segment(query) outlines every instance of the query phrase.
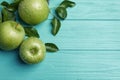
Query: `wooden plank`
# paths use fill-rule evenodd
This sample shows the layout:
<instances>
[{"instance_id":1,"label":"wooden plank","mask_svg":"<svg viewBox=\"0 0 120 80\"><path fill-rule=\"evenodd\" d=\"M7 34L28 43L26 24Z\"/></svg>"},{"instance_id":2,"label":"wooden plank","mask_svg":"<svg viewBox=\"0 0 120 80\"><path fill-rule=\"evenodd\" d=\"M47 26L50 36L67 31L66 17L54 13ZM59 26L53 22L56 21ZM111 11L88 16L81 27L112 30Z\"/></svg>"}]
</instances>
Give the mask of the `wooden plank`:
<instances>
[{"instance_id":1,"label":"wooden plank","mask_svg":"<svg viewBox=\"0 0 120 80\"><path fill-rule=\"evenodd\" d=\"M55 80L53 79L62 80L60 79L65 80L119 80L120 78L120 60L119 55L120 57L120 52L118 51L64 51L62 50L54 54L48 53L47 52L46 58L43 63L42 63L35 65L27 65L18 60L18 54L10 52L7 55L6 52L2 52L0 55L0 59L4 61L2 61L0 62L1 66L0 70L2 74L0 74L1 77L0 78L2 80L2 79L9 80L9 79L16 80L16 79L21 80L25 79L28 80L34 80L32 79L39 80L52 80L50 79ZM11 72L9 75L8 72Z\"/></svg>"},{"instance_id":2,"label":"wooden plank","mask_svg":"<svg viewBox=\"0 0 120 80\"><path fill-rule=\"evenodd\" d=\"M12 51L8 52L0 50L0 69L1 73L0 76L0 80L53 80L104 80L120 80L120 27L120 8L119 10L120 5L120 1L118 0L72 0L78 3L76 7L68 10L68 15L67 20L62 22L62 26L59 33L54 38L54 36L50 34L51 27L50 24L50 20L46 21L41 24L36 25L36 27L40 35L40 38L45 42L52 42L56 44L57 44L60 49L60 51L54 54L47 53L46 58L42 63L35 65L27 65L22 62L19 58L18 51L20 50ZM62 0L50 0L50 8L53 8L57 6L61 1ZM51 19L52 16L50 14L49 19ZM4 1L5 0L0 0L0 1Z\"/></svg>"},{"instance_id":3,"label":"wooden plank","mask_svg":"<svg viewBox=\"0 0 120 80\"><path fill-rule=\"evenodd\" d=\"M113 19L117 20L115 19L120 19L120 7L119 9L120 5L120 1L118 0L71 0L75 2L76 2L76 6L73 8L68 10L68 15L67 19L73 19L86 20L103 19L107 20L109 19ZM54 7L58 6L59 5L61 1L64 1L62 0L57 1L59 0L53 0L51 1L50 2L50 8L53 8L54 11Z\"/></svg>"},{"instance_id":4,"label":"wooden plank","mask_svg":"<svg viewBox=\"0 0 120 80\"><path fill-rule=\"evenodd\" d=\"M68 15L67 19L71 19L86 20L97 20L95 19L100 20L110 20L108 19L113 20L120 20L120 14L119 16L120 12L120 8L119 10L120 4L119 0L74 0L72 1L76 2L76 6L75 7L68 10ZM50 10L54 10L63 0L53 0L51 2L50 0L49 8L50 6ZM50 14L48 19L52 19L53 15L52 17L52 14ZM5 1L12 2L9 0L9 1L7 0L1 0L0 2Z\"/></svg>"},{"instance_id":5,"label":"wooden plank","mask_svg":"<svg viewBox=\"0 0 120 80\"><path fill-rule=\"evenodd\" d=\"M56 77L50 76L50 78L55 79L55 78L59 80L59 79L68 80L119 80L120 78L120 63L119 59L120 61L119 55L120 57L119 51L76 51L72 52L70 51L64 52L66 51L60 51L60 54L56 54L55 56L59 58L56 61L56 57L54 60L54 55L53 57L50 53L49 55L51 55L50 59L48 60L51 62L49 62L53 68L53 73L49 73L52 75L56 75L54 76Z\"/></svg>"},{"instance_id":6,"label":"wooden plank","mask_svg":"<svg viewBox=\"0 0 120 80\"><path fill-rule=\"evenodd\" d=\"M51 32L51 28L49 20L41 24L36 27L41 36L41 39L45 42L52 42L57 44L60 48L60 49L69 50L120 50L120 22L118 21L87 21L71 20L67 20L63 22L62 21L62 26L59 32L55 37L51 35L50 30Z\"/></svg>"}]
</instances>

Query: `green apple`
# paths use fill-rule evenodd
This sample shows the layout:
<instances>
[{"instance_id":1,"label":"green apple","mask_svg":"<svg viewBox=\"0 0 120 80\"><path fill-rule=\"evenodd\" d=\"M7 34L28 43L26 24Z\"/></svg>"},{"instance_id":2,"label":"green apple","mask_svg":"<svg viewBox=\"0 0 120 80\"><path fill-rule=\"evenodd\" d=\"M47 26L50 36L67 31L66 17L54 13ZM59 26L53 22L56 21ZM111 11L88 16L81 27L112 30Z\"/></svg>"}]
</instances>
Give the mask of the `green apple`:
<instances>
[{"instance_id":1,"label":"green apple","mask_svg":"<svg viewBox=\"0 0 120 80\"><path fill-rule=\"evenodd\" d=\"M49 13L49 9L48 4L46 0L22 0L19 4L18 8L18 12L21 19L25 22L29 24L36 25L34 24L38 24L44 21L48 18Z\"/></svg>"},{"instance_id":2,"label":"green apple","mask_svg":"<svg viewBox=\"0 0 120 80\"><path fill-rule=\"evenodd\" d=\"M25 32L22 26L18 23L14 21L7 21L0 24L0 48L4 50L12 50L17 48L23 40L25 35Z\"/></svg>"},{"instance_id":3,"label":"green apple","mask_svg":"<svg viewBox=\"0 0 120 80\"><path fill-rule=\"evenodd\" d=\"M20 48L19 53L20 57L25 63L30 64L35 64L40 62L43 61L44 57L45 58L46 53L46 49L44 43L39 39L35 37L30 37L26 39L25 39L21 45Z\"/></svg>"}]
</instances>

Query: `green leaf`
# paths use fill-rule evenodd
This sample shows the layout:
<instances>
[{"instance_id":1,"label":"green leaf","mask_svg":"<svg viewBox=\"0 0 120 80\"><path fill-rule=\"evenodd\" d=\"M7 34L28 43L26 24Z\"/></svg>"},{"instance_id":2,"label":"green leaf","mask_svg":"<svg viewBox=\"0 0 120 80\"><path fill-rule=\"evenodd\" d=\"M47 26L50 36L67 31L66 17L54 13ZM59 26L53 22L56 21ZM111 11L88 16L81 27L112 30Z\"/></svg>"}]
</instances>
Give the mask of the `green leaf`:
<instances>
[{"instance_id":1,"label":"green leaf","mask_svg":"<svg viewBox=\"0 0 120 80\"><path fill-rule=\"evenodd\" d=\"M2 13L0 11L0 23L2 23Z\"/></svg>"},{"instance_id":2,"label":"green leaf","mask_svg":"<svg viewBox=\"0 0 120 80\"><path fill-rule=\"evenodd\" d=\"M48 4L49 4L49 0L46 0Z\"/></svg>"},{"instance_id":3,"label":"green leaf","mask_svg":"<svg viewBox=\"0 0 120 80\"><path fill-rule=\"evenodd\" d=\"M15 0L14 2L9 5L8 9L12 9L10 10L15 12L18 8L20 2L24 0Z\"/></svg>"},{"instance_id":4,"label":"green leaf","mask_svg":"<svg viewBox=\"0 0 120 80\"><path fill-rule=\"evenodd\" d=\"M52 34L55 36L58 32L61 26L60 20L55 17L52 19L51 25L52 23Z\"/></svg>"},{"instance_id":5,"label":"green leaf","mask_svg":"<svg viewBox=\"0 0 120 80\"><path fill-rule=\"evenodd\" d=\"M18 6L20 2L21 1L23 0L20 0L16 1L12 2L14 3L9 4L8 2L4 1L0 4L5 7L7 9L12 12L15 12L18 8Z\"/></svg>"},{"instance_id":6,"label":"green leaf","mask_svg":"<svg viewBox=\"0 0 120 80\"><path fill-rule=\"evenodd\" d=\"M4 0L1 4L2 6L7 7L9 6L9 3L5 1Z\"/></svg>"},{"instance_id":7,"label":"green leaf","mask_svg":"<svg viewBox=\"0 0 120 80\"><path fill-rule=\"evenodd\" d=\"M16 19L15 13L9 11L5 8L3 8L1 14L2 12L2 22L6 21L11 20L15 21Z\"/></svg>"},{"instance_id":8,"label":"green leaf","mask_svg":"<svg viewBox=\"0 0 120 80\"><path fill-rule=\"evenodd\" d=\"M46 49L48 52L56 52L60 49L53 43L45 43Z\"/></svg>"},{"instance_id":9,"label":"green leaf","mask_svg":"<svg viewBox=\"0 0 120 80\"><path fill-rule=\"evenodd\" d=\"M73 7L77 4L76 3L68 0L64 0L60 5L60 7L68 8L69 7Z\"/></svg>"},{"instance_id":10,"label":"green leaf","mask_svg":"<svg viewBox=\"0 0 120 80\"><path fill-rule=\"evenodd\" d=\"M26 36L31 37L32 36L40 38L38 37L40 37L36 29L32 27L24 27L24 28L26 35Z\"/></svg>"},{"instance_id":11,"label":"green leaf","mask_svg":"<svg viewBox=\"0 0 120 80\"><path fill-rule=\"evenodd\" d=\"M14 12L17 10L17 5L15 3L11 3L7 8L9 11Z\"/></svg>"},{"instance_id":12,"label":"green leaf","mask_svg":"<svg viewBox=\"0 0 120 80\"><path fill-rule=\"evenodd\" d=\"M67 17L67 13L66 8L62 7L57 7L55 11L58 17L63 20Z\"/></svg>"}]
</instances>

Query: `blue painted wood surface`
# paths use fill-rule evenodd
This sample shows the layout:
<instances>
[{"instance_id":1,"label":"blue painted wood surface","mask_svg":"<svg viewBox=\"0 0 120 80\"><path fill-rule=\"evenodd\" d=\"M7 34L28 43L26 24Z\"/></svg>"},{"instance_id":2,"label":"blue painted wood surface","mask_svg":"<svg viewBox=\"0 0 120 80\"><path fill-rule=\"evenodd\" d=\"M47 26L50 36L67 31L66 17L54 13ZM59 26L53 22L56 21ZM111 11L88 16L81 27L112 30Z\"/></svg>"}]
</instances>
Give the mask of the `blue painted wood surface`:
<instances>
[{"instance_id":1,"label":"blue painted wood surface","mask_svg":"<svg viewBox=\"0 0 120 80\"><path fill-rule=\"evenodd\" d=\"M0 80L120 80L120 0L73 0L78 4L73 8L68 10L68 16L66 20L62 22L62 26L59 33L58 33L56 37L55 37L50 34L51 28L50 22L52 18L52 16L50 13L48 20L47 20L41 24L36 25L36 29L37 29L40 35L42 40L45 42L52 42L58 45L60 49L60 51L56 53L47 53L46 58L42 63L35 65L28 65L23 63L19 58L18 54L18 50L8 52L4 51L0 51ZM63 0L50 0L50 5L48 6L52 9L58 5ZM5 1L1 0L0 1L0 2ZM11 1L9 0L5 0L6 1Z\"/></svg>"}]
</instances>

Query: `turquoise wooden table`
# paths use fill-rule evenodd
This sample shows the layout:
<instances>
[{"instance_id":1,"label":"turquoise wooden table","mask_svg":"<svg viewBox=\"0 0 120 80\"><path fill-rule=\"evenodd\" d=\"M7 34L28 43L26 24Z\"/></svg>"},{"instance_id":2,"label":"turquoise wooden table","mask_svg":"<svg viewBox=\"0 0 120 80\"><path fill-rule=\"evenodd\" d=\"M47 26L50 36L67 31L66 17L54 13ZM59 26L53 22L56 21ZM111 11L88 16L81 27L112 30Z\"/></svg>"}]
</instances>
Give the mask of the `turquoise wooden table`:
<instances>
[{"instance_id":1,"label":"turquoise wooden table","mask_svg":"<svg viewBox=\"0 0 120 80\"><path fill-rule=\"evenodd\" d=\"M0 80L120 80L120 0L73 0L78 4L73 8L68 10L68 16L66 20L62 22L62 26L59 33L58 33L56 37L52 36L50 32L51 28L50 22L52 17L50 13L48 20L47 20L41 24L37 25L36 26L36 30L37 29L40 35L42 40L45 42L52 42L56 44L57 44L60 49L60 51L56 53L47 53L46 58L42 63L35 65L29 65L25 64L19 59L18 54L18 50L8 52L4 51L0 51ZM56 7L63 0L50 0L50 4L49 7L52 8ZM5 1L9 1L10 2L12 0L5 0ZM4 1L0 0L0 2Z\"/></svg>"}]
</instances>

